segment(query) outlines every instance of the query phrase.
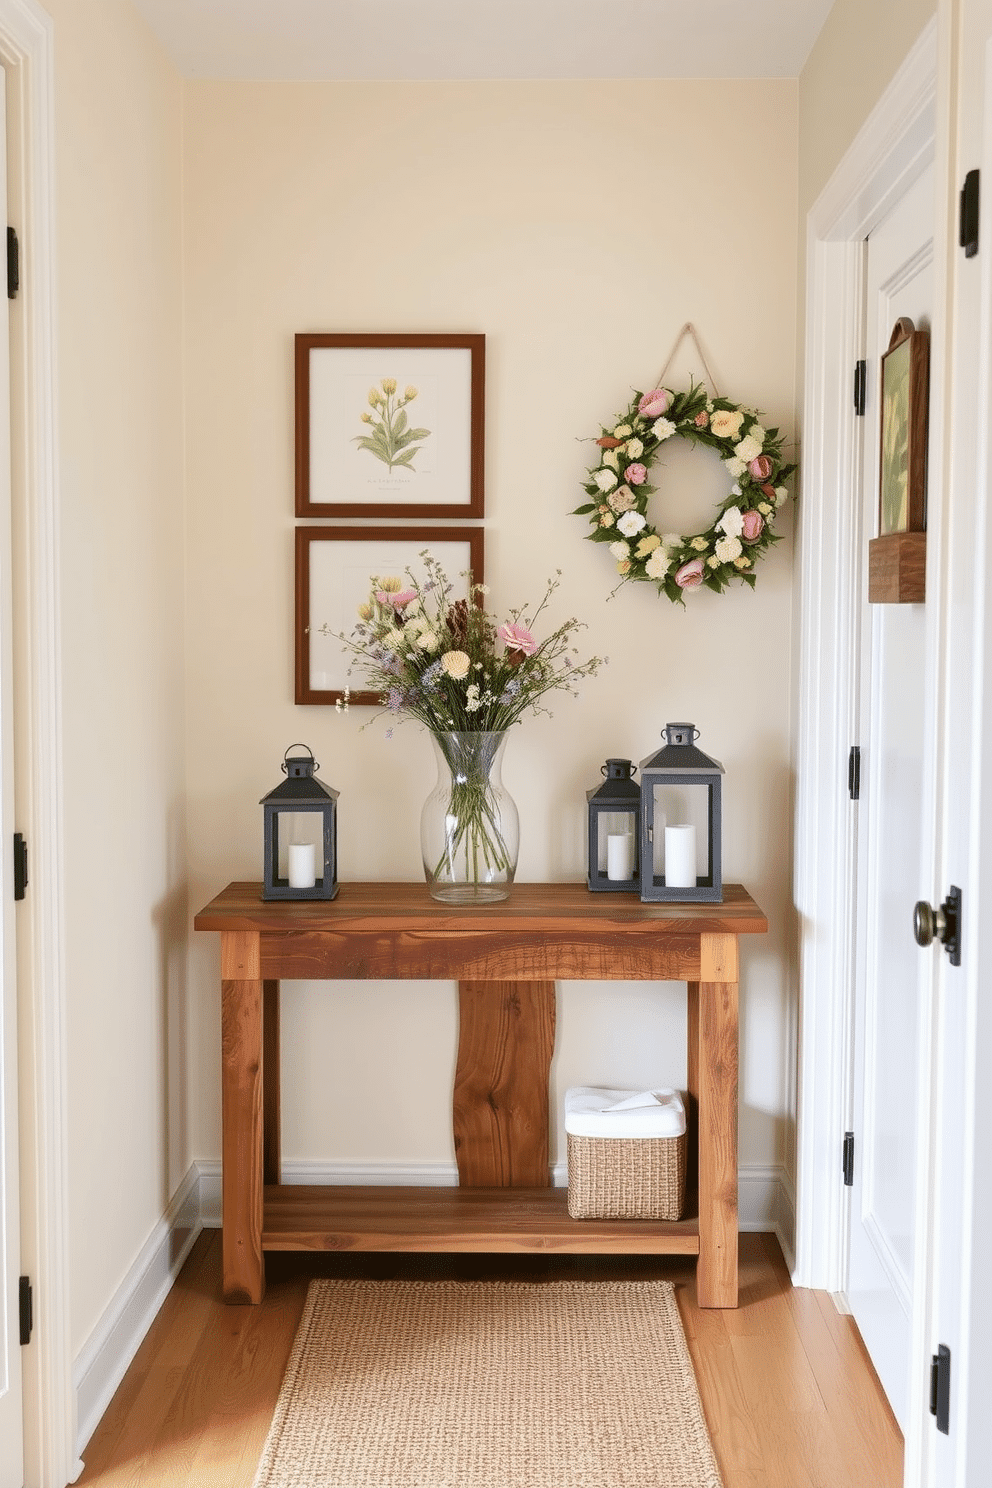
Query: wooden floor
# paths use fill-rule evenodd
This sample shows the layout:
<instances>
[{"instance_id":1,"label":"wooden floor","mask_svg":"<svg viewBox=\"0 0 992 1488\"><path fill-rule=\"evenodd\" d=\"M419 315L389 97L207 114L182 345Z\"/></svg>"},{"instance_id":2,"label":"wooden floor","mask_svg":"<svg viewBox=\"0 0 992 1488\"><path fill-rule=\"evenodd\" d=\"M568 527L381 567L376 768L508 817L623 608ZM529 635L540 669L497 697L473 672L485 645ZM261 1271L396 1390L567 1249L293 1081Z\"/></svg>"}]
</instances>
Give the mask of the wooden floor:
<instances>
[{"instance_id":1,"label":"wooden floor","mask_svg":"<svg viewBox=\"0 0 992 1488\"><path fill-rule=\"evenodd\" d=\"M901 1488L903 1442L850 1318L839 1316L827 1294L792 1289L777 1243L770 1235L741 1236L741 1305L737 1311L701 1311L696 1305L693 1261L677 1257L426 1255L268 1255L267 1294L262 1306L227 1307L221 1300L219 1231L205 1231L200 1238L83 1456L86 1466L78 1488L250 1488L311 1276L464 1278L542 1280L617 1278L674 1280L704 1407L726 1488Z\"/></svg>"}]
</instances>

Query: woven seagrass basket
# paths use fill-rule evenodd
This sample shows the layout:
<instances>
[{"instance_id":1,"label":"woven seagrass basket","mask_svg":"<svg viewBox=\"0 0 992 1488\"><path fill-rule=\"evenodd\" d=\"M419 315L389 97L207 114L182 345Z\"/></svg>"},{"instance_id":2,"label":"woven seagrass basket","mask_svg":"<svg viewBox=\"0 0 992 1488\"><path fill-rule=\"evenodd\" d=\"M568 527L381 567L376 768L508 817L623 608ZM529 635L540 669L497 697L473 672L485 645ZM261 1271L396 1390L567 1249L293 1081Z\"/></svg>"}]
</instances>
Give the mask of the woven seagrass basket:
<instances>
[{"instance_id":1,"label":"woven seagrass basket","mask_svg":"<svg viewBox=\"0 0 992 1488\"><path fill-rule=\"evenodd\" d=\"M567 1133L568 1213L572 1219L645 1219L674 1221L681 1218L684 1205L687 1147L687 1135L661 1138L607 1138L579 1136Z\"/></svg>"}]
</instances>

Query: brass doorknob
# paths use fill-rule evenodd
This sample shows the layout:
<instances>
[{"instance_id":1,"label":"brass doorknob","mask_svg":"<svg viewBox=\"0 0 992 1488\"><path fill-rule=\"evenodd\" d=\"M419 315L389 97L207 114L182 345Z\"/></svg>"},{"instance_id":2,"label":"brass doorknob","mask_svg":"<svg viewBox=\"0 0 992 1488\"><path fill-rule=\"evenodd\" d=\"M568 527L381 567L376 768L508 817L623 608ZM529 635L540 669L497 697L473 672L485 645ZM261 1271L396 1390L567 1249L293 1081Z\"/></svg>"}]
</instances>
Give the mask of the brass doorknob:
<instances>
[{"instance_id":1,"label":"brass doorknob","mask_svg":"<svg viewBox=\"0 0 992 1488\"><path fill-rule=\"evenodd\" d=\"M935 938L945 947L952 965L959 966L961 961L961 890L952 885L947 897L939 909L935 909L926 901L918 901L914 907L913 924L916 943L922 947L929 947Z\"/></svg>"},{"instance_id":2,"label":"brass doorknob","mask_svg":"<svg viewBox=\"0 0 992 1488\"><path fill-rule=\"evenodd\" d=\"M932 944L935 935L943 944L947 931L946 917L942 909L934 909L928 902L921 900L915 904L913 921L915 942L921 947L927 947Z\"/></svg>"}]
</instances>

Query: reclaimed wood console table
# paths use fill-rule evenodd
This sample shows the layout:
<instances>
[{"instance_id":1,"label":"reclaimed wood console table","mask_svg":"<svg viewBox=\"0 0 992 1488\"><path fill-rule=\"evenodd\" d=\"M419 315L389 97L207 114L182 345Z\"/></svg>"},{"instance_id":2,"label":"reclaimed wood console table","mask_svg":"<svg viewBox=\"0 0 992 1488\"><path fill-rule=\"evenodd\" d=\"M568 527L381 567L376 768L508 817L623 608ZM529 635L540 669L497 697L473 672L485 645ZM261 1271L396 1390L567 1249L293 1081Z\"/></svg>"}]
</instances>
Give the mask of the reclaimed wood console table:
<instances>
[{"instance_id":1,"label":"reclaimed wood console table","mask_svg":"<svg viewBox=\"0 0 992 1488\"><path fill-rule=\"evenodd\" d=\"M723 904L644 904L631 894L591 894L583 884L517 884L505 902L487 906L452 906L433 901L422 883L342 884L335 901L264 901L258 883L232 883L194 918L196 930L221 932L222 1030L223 1286L228 1303L258 1303L264 1292L265 1250L518 1251L697 1255L697 1289L700 1306L737 1306L738 935L767 932L767 918L741 886L726 885ZM461 1023L453 1098L453 1123L459 1187L282 1186L280 1168L279 981L340 978L457 980ZM688 998L687 1077L690 1125L686 1216L679 1222L570 1220L566 1190L550 1186L548 1074L554 1045L556 979L686 981Z\"/></svg>"}]
</instances>

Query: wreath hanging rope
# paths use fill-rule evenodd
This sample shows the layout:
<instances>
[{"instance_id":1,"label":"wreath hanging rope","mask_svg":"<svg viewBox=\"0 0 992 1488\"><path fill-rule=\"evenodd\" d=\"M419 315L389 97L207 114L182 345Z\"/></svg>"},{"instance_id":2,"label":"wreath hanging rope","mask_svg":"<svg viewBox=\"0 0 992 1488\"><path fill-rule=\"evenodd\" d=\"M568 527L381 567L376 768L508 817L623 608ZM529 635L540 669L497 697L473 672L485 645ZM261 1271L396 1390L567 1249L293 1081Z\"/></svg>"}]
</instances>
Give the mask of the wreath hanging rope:
<instances>
[{"instance_id":1,"label":"wreath hanging rope","mask_svg":"<svg viewBox=\"0 0 992 1488\"><path fill-rule=\"evenodd\" d=\"M759 413L692 383L688 391L676 392L660 386L644 393L635 391L630 403L596 441L602 453L583 487L592 499L574 510L591 521L590 541L608 544L622 581L652 581L674 602L684 604L685 591L705 586L720 594L732 578L754 587L756 564L780 537L771 530L775 515L789 494L784 483L797 467L783 462L780 430L763 428ZM717 451L733 483L711 527L694 534L659 533L647 520L648 499L657 488L648 482L651 469L661 447L678 436Z\"/></svg>"}]
</instances>

